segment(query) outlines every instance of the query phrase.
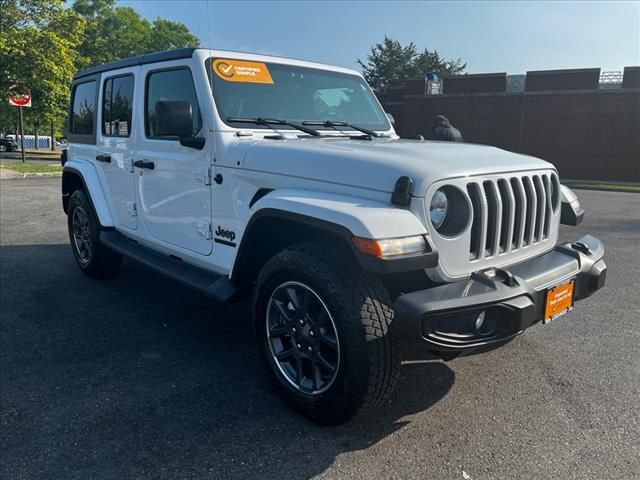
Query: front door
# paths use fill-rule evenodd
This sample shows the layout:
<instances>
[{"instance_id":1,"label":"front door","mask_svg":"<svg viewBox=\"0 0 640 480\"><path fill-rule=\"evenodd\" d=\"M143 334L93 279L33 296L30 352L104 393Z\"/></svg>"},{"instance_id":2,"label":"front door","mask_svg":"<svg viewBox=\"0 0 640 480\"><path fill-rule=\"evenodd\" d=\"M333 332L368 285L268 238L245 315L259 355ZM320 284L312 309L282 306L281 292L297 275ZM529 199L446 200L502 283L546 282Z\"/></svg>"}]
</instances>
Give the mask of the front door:
<instances>
[{"instance_id":1,"label":"front door","mask_svg":"<svg viewBox=\"0 0 640 480\"><path fill-rule=\"evenodd\" d=\"M207 172L210 167L209 148L199 149L182 145L179 137L189 136L205 136L202 115L189 65L174 61L172 67L159 69L157 65L142 66L142 74L145 79L145 97L143 106L144 128L140 130L138 148L134 163L138 213L149 235L160 241L204 255L210 254L212 250L211 217L211 188ZM186 130L184 120L190 118Z\"/></svg>"},{"instance_id":2,"label":"front door","mask_svg":"<svg viewBox=\"0 0 640 480\"><path fill-rule=\"evenodd\" d=\"M139 102L138 96L140 89L135 87L137 67L103 75L100 93L100 112L97 131L97 137L96 162L102 182L109 195L116 225L130 229L137 229L137 219L135 205L134 177L132 164L135 153L135 136L132 128L140 121L140 117L133 118L133 105Z\"/></svg>"}]
</instances>

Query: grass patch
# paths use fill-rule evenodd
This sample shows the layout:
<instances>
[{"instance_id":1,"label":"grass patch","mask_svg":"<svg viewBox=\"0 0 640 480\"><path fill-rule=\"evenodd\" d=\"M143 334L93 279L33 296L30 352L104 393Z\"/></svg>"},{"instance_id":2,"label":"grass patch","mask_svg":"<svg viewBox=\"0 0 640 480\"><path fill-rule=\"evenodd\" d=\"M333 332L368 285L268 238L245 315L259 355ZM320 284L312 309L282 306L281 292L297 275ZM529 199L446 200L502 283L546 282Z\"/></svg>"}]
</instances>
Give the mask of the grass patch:
<instances>
[{"instance_id":1,"label":"grass patch","mask_svg":"<svg viewBox=\"0 0 640 480\"><path fill-rule=\"evenodd\" d=\"M562 181L562 183L571 188L579 189L596 190L627 192L635 192L640 193L640 184L628 183L602 182L576 181Z\"/></svg>"},{"instance_id":2,"label":"grass patch","mask_svg":"<svg viewBox=\"0 0 640 480\"><path fill-rule=\"evenodd\" d=\"M0 162L0 168L4 169L8 169L16 171L20 173L56 173L62 171L62 165L53 165L40 163L18 162Z\"/></svg>"}]
</instances>

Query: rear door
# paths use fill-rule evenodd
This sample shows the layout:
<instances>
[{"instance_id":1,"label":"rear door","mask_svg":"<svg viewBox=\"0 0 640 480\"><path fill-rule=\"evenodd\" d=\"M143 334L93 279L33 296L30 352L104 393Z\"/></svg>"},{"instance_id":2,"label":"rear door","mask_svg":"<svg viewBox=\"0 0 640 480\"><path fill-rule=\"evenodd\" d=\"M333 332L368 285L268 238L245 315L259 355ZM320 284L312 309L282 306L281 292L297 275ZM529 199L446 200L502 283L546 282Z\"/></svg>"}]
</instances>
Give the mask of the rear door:
<instances>
[{"instance_id":1,"label":"rear door","mask_svg":"<svg viewBox=\"0 0 640 480\"><path fill-rule=\"evenodd\" d=\"M189 60L166 63L161 69L157 64L141 66L141 74L145 80L144 117L144 129L140 130L135 165L136 188L138 213L149 235L158 240L206 256L212 252L211 213L211 191L209 170L212 160L208 154L212 149L206 147L201 149L185 146L180 143L180 136L169 133L178 121L185 113L192 116L187 129L190 137L207 137L201 109L204 99L199 99L195 86ZM174 117L165 115L167 111L177 112Z\"/></svg>"},{"instance_id":2,"label":"rear door","mask_svg":"<svg viewBox=\"0 0 640 480\"><path fill-rule=\"evenodd\" d=\"M99 169L102 182L109 195L116 225L130 229L136 229L138 223L135 202L133 163L136 147L135 136L132 132L134 128L138 128L139 117L133 118L133 107L139 100L139 89L135 86L138 67L128 69L121 70L116 73L108 72L102 76L100 95L100 113L97 134L97 146L95 159Z\"/></svg>"}]
</instances>

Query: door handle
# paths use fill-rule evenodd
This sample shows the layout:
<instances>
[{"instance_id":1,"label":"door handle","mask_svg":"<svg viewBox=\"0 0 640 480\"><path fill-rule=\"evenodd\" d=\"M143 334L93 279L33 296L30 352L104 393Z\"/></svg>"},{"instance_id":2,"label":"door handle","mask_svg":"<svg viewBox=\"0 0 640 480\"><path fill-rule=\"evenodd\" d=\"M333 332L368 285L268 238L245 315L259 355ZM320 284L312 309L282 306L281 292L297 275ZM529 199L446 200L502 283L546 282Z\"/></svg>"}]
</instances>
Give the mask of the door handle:
<instances>
[{"instance_id":1,"label":"door handle","mask_svg":"<svg viewBox=\"0 0 640 480\"><path fill-rule=\"evenodd\" d=\"M96 160L100 162L109 163L111 163L111 159L110 155L104 154L98 154L100 155L96 155Z\"/></svg>"},{"instance_id":2,"label":"door handle","mask_svg":"<svg viewBox=\"0 0 640 480\"><path fill-rule=\"evenodd\" d=\"M153 170L155 166L153 161L141 160L135 160L133 166L139 168L144 169L148 169Z\"/></svg>"}]
</instances>

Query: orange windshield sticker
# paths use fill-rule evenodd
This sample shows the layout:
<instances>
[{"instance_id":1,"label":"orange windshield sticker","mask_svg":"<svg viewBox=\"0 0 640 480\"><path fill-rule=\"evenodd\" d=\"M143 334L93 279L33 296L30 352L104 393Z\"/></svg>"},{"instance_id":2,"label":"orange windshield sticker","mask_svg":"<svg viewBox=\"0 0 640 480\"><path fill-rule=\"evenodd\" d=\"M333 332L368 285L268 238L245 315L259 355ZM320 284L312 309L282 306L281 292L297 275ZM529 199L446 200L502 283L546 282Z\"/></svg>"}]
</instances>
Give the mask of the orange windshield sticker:
<instances>
[{"instance_id":1,"label":"orange windshield sticker","mask_svg":"<svg viewBox=\"0 0 640 480\"><path fill-rule=\"evenodd\" d=\"M275 84L265 63L225 59L218 59L214 61L212 66L213 70L218 76L226 81L233 82L255 83L266 84Z\"/></svg>"}]
</instances>

